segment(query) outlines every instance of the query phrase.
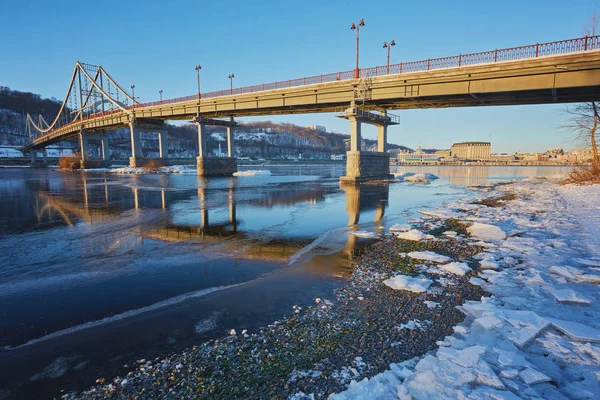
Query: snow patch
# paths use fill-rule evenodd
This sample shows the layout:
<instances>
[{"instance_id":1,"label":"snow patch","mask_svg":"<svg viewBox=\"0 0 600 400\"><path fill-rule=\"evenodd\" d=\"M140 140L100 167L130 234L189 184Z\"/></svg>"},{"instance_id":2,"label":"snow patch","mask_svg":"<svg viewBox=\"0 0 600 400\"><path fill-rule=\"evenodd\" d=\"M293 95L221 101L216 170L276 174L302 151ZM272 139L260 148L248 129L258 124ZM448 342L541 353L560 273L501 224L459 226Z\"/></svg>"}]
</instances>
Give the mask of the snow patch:
<instances>
[{"instance_id":1,"label":"snow patch","mask_svg":"<svg viewBox=\"0 0 600 400\"><path fill-rule=\"evenodd\" d=\"M430 261L440 263L451 261L451 258L443 255L441 255L431 251L421 251L417 252L411 252L406 255L411 258L426 261Z\"/></svg>"},{"instance_id":2,"label":"snow patch","mask_svg":"<svg viewBox=\"0 0 600 400\"><path fill-rule=\"evenodd\" d=\"M425 292L433 282L432 280L422 277L412 277L404 275L398 275L383 281L385 285L395 290L405 290L417 293L421 293Z\"/></svg>"}]
</instances>

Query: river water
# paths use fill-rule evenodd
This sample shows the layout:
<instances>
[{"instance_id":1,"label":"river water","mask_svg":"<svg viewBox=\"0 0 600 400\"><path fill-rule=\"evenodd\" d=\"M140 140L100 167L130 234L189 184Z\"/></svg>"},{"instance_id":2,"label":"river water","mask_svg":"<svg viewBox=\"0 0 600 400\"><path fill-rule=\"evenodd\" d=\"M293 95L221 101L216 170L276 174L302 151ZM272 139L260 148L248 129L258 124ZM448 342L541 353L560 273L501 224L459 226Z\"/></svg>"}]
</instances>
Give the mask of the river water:
<instances>
[{"instance_id":1,"label":"river water","mask_svg":"<svg viewBox=\"0 0 600 400\"><path fill-rule=\"evenodd\" d=\"M292 306L312 304L315 297L329 298L351 273L351 260L374 240L351 233L357 231L386 232L391 225L418 216L418 211L469 195L468 185L494 181L564 173L569 169L544 167L396 167L395 172L430 172L441 178L430 183L363 184L357 187L340 188L338 180L345 170L342 165L325 166L266 166L271 173L227 178L201 178L192 173L137 175L119 175L96 171L70 173L24 168L0 168L0 398L49 398L92 385L97 378L125 374L136 360L172 353L223 335L231 329L253 331L293 312Z\"/></svg>"}]
</instances>

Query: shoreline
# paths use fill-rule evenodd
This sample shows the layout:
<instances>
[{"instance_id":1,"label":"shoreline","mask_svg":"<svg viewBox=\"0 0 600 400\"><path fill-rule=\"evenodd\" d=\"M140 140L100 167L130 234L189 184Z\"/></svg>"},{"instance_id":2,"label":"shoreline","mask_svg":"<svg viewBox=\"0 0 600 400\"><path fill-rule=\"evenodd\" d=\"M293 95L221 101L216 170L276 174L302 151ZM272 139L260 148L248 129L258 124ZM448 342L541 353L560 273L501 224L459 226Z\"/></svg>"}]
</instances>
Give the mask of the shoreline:
<instances>
[{"instance_id":1,"label":"shoreline","mask_svg":"<svg viewBox=\"0 0 600 400\"><path fill-rule=\"evenodd\" d=\"M435 240L417 241L397 239L394 234L387 234L360 257L347 285L335 291L334 300L316 299L314 305L306 309L294 308L294 314L270 325L255 333L235 332L219 340L208 342L181 353L142 362L126 376L111 381L100 378L96 387L84 393L66 395L68 399L90 399L108 396L125 397L143 394L145 398L179 398L191 395L202 397L229 398L234 397L255 398L257 392L270 398L325 398L344 389L353 381L385 371L391 363L412 359L436 348L436 342L453 332L453 327L465 318L456 307L468 300L478 300L485 292L469 282L469 275L429 272L425 270L436 264L428 261L415 261L405 255L412 251L433 251L473 266L473 274L479 270L471 258L483 249L469 244L463 237L452 238L443 236L442 222L432 223L424 219L418 225L423 229L436 234ZM391 289L381 282L399 273L423 274L432 280L431 288L426 294Z\"/></svg>"},{"instance_id":2,"label":"shoreline","mask_svg":"<svg viewBox=\"0 0 600 400\"><path fill-rule=\"evenodd\" d=\"M592 299L600 298L600 241L597 234L600 223L600 187L559 186L551 179L530 178L515 182L497 182L469 186L469 194L433 210L423 211L420 219L409 219L412 227L396 226L396 231L386 234L358 259L348 285L336 290L332 299L315 299L315 304L304 309L294 306L292 315L254 332L233 332L219 339L152 361L141 360L127 375L115 379L99 378L97 385L82 393L70 393L63 398L179 398L211 397L216 398L365 398L434 398L439 397L510 398L559 397L573 392L583 399L600 393L600 386L592 381L600 372L600 326L587 320L598 310ZM392 288L387 280L400 276L428 281L423 289Z\"/></svg>"}]
</instances>

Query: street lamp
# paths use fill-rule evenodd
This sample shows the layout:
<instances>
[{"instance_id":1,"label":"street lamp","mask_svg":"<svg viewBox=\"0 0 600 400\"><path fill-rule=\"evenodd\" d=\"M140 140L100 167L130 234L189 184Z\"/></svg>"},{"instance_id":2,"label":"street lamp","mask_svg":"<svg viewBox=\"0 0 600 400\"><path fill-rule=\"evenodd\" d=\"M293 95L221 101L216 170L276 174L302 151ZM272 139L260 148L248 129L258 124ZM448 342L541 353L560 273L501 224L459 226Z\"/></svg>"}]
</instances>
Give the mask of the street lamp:
<instances>
[{"instance_id":1,"label":"street lamp","mask_svg":"<svg viewBox=\"0 0 600 400\"><path fill-rule=\"evenodd\" d=\"M198 64L195 68L195 69L197 72L197 76L198 94L198 99L202 98L201 97L200 86L200 74L201 66L199 65Z\"/></svg>"},{"instance_id":2,"label":"street lamp","mask_svg":"<svg viewBox=\"0 0 600 400\"><path fill-rule=\"evenodd\" d=\"M356 79L360 78L359 77L359 33L360 27L361 27L365 26L364 19L361 19L357 25L353 22L351 26L351 30L356 30L356 67L354 77Z\"/></svg>"},{"instance_id":3,"label":"street lamp","mask_svg":"<svg viewBox=\"0 0 600 400\"><path fill-rule=\"evenodd\" d=\"M233 73L228 76L228 77L230 80L230 95L232 95L232 81L235 76Z\"/></svg>"},{"instance_id":4,"label":"street lamp","mask_svg":"<svg viewBox=\"0 0 600 400\"><path fill-rule=\"evenodd\" d=\"M135 85L131 85L132 93L132 100L133 104L131 105L135 105L135 95L134 88L135 90Z\"/></svg>"},{"instance_id":5,"label":"street lamp","mask_svg":"<svg viewBox=\"0 0 600 400\"><path fill-rule=\"evenodd\" d=\"M388 44L389 43L385 42L384 41L383 48L387 48L387 74L391 73L390 72L390 53L391 47L396 45L395 42L395 40L390 40L392 41Z\"/></svg>"},{"instance_id":6,"label":"street lamp","mask_svg":"<svg viewBox=\"0 0 600 400\"><path fill-rule=\"evenodd\" d=\"M160 100L161 104L162 102L162 98L163 90L161 90L163 89L159 90Z\"/></svg>"}]
</instances>

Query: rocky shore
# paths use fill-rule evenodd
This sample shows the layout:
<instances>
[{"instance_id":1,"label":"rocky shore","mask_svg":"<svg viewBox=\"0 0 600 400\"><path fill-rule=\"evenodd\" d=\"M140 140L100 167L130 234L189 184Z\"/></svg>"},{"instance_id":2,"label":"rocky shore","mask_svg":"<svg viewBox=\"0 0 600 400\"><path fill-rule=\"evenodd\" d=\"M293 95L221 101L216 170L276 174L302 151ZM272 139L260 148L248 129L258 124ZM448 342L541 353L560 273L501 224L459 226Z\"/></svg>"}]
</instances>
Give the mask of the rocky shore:
<instances>
[{"instance_id":1,"label":"rocky shore","mask_svg":"<svg viewBox=\"0 0 600 400\"><path fill-rule=\"evenodd\" d=\"M477 272L479 267L472 257L483 250L466 239L466 225L451 220L447 221L431 218L413 222L412 231L386 234L357 260L347 286L337 290L332 299L315 299L315 304L304 309L295 306L293 315L255 332L231 330L220 339L199 345L181 353L149 360L142 360L125 376L114 378L98 378L96 386L82 393L65 394L64 399L176 399L207 398L284 399L323 398L346 389L351 382L375 375L389 368L390 364L420 356L436 347L436 342L453 333L453 328L466 317L456 308L468 300L479 300L486 292L468 281ZM383 282L398 275L410 277L417 276L429 282L427 291L396 290ZM460 271L436 269L440 260L450 260L464 268ZM415 232L420 232L416 241L402 238ZM440 257L429 257L430 253Z\"/></svg>"}]
</instances>

